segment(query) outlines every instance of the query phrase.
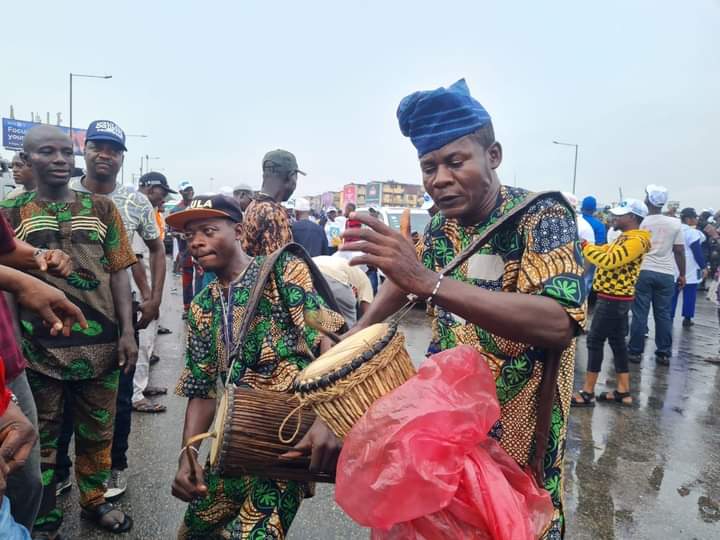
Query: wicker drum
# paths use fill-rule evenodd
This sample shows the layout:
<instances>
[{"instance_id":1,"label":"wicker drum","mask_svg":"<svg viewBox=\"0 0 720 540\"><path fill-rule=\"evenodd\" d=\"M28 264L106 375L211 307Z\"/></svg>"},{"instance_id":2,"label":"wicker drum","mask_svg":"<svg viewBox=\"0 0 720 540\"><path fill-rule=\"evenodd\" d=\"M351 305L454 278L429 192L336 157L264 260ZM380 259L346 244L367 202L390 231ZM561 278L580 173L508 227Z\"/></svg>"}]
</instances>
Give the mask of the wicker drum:
<instances>
[{"instance_id":1,"label":"wicker drum","mask_svg":"<svg viewBox=\"0 0 720 540\"><path fill-rule=\"evenodd\" d=\"M398 387L415 374L415 369L405 347L405 338L395 325L380 323L371 326L347 338L319 357L297 376L294 387L295 393L303 404L311 405L338 437L343 438L374 401Z\"/></svg>"}]
</instances>

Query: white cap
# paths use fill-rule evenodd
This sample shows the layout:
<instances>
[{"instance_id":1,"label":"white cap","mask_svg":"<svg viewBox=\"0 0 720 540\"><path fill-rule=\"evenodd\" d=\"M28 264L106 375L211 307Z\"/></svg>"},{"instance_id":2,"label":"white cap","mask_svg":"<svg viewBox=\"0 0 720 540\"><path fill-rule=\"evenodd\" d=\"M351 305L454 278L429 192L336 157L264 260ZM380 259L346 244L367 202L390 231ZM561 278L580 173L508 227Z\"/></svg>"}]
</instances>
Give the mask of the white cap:
<instances>
[{"instance_id":1,"label":"white cap","mask_svg":"<svg viewBox=\"0 0 720 540\"><path fill-rule=\"evenodd\" d=\"M658 185L651 184L646 187L646 192L648 200L653 206L660 207L667 203L668 199L668 192L666 188Z\"/></svg>"},{"instance_id":2,"label":"white cap","mask_svg":"<svg viewBox=\"0 0 720 540\"><path fill-rule=\"evenodd\" d=\"M253 188L248 184L244 183L242 183L235 186L233 191L235 192L240 191L246 191L253 192Z\"/></svg>"},{"instance_id":3,"label":"white cap","mask_svg":"<svg viewBox=\"0 0 720 540\"><path fill-rule=\"evenodd\" d=\"M299 197L295 199L295 210L298 211L305 212L309 212L310 210L310 203L308 199L300 197Z\"/></svg>"},{"instance_id":4,"label":"white cap","mask_svg":"<svg viewBox=\"0 0 720 540\"><path fill-rule=\"evenodd\" d=\"M178 187L178 191L184 191L189 188L193 188L193 183L189 180L184 180L179 182Z\"/></svg>"},{"instance_id":5,"label":"white cap","mask_svg":"<svg viewBox=\"0 0 720 540\"><path fill-rule=\"evenodd\" d=\"M325 214L332 212L338 213L338 209L333 206L331 206L327 208L325 212L327 213Z\"/></svg>"},{"instance_id":6,"label":"white cap","mask_svg":"<svg viewBox=\"0 0 720 540\"><path fill-rule=\"evenodd\" d=\"M233 188L229 186L223 186L219 188L219 194L231 197L233 196Z\"/></svg>"},{"instance_id":7,"label":"white cap","mask_svg":"<svg viewBox=\"0 0 720 540\"><path fill-rule=\"evenodd\" d=\"M435 204L433 200L430 195L426 192L425 192L423 196L423 203L421 207L421 209L426 210L428 210L432 208Z\"/></svg>"},{"instance_id":8,"label":"white cap","mask_svg":"<svg viewBox=\"0 0 720 540\"><path fill-rule=\"evenodd\" d=\"M616 207L609 209L610 213L616 216L626 215L631 213L643 218L647 217L648 213L648 208L642 201L635 199L627 199L623 201Z\"/></svg>"}]
</instances>

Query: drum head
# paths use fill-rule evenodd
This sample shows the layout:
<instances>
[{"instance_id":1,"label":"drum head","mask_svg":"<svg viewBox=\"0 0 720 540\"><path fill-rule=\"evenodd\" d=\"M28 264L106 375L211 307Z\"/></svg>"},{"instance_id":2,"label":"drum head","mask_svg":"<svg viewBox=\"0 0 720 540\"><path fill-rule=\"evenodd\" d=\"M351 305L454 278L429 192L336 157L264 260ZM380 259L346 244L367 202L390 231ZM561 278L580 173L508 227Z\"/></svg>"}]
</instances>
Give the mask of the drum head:
<instances>
[{"instance_id":1,"label":"drum head","mask_svg":"<svg viewBox=\"0 0 720 540\"><path fill-rule=\"evenodd\" d=\"M225 429L225 422L228 408L227 399L227 391L223 391L220 402L216 411L214 427L213 431L218 435L212 440L210 452L209 454L210 462L213 466L216 466L218 461L220 450L222 447Z\"/></svg>"},{"instance_id":2,"label":"drum head","mask_svg":"<svg viewBox=\"0 0 720 540\"><path fill-rule=\"evenodd\" d=\"M297 380L301 382L319 378L350 362L364 352L372 349L375 344L389 333L390 325L386 323L379 323L370 326L345 339L330 349L311 363L298 375Z\"/></svg>"}]
</instances>

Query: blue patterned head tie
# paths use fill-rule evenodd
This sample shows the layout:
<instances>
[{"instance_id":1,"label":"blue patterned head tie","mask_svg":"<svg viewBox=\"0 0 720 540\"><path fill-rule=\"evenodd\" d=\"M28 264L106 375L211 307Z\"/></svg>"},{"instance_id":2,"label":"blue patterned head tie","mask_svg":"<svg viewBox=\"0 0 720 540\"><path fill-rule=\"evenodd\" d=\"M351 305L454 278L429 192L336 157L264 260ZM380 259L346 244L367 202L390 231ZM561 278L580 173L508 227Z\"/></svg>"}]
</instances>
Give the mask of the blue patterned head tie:
<instances>
[{"instance_id":1,"label":"blue patterned head tie","mask_svg":"<svg viewBox=\"0 0 720 540\"><path fill-rule=\"evenodd\" d=\"M418 152L418 156L422 156L481 128L491 121L489 114L481 104L471 96L465 80L461 79L446 89L442 87L431 91L417 91L404 98L400 103L397 110L397 116L402 134L411 139Z\"/></svg>"}]
</instances>

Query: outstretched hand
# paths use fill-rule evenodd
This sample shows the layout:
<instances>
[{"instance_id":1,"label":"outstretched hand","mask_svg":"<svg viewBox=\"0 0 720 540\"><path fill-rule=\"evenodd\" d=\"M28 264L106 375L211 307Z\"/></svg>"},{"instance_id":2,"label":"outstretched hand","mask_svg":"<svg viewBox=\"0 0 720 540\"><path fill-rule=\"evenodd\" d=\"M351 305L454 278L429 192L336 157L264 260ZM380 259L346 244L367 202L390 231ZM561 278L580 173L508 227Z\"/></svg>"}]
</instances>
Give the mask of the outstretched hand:
<instances>
[{"instance_id":1,"label":"outstretched hand","mask_svg":"<svg viewBox=\"0 0 720 540\"><path fill-rule=\"evenodd\" d=\"M345 243L339 248L344 251L360 251L364 254L350 260L351 265L368 265L377 267L392 281L404 291L415 294L422 298L429 297L437 280L437 275L423 266L418 259L414 244L397 231L389 227L379 220L367 214L351 213L350 219L356 220L367 226L344 231L342 236L354 240Z\"/></svg>"},{"instance_id":2,"label":"outstretched hand","mask_svg":"<svg viewBox=\"0 0 720 540\"><path fill-rule=\"evenodd\" d=\"M39 314L50 327L50 334L56 337L61 331L64 336L69 336L73 325L77 322L83 328L87 328L87 322L82 312L76 305L69 301L63 292L56 288L47 284L40 280L24 273L16 291L16 296L19 303L25 307Z\"/></svg>"}]
</instances>

